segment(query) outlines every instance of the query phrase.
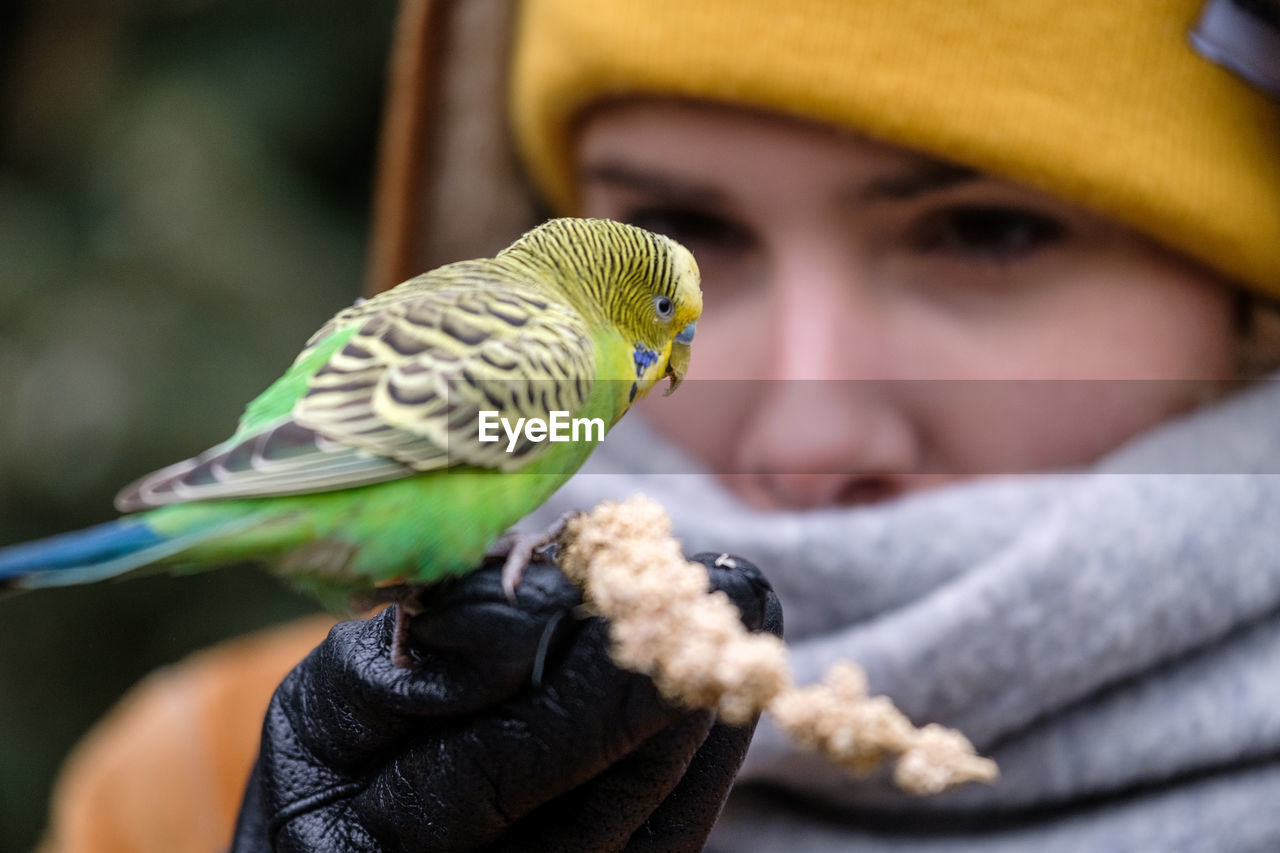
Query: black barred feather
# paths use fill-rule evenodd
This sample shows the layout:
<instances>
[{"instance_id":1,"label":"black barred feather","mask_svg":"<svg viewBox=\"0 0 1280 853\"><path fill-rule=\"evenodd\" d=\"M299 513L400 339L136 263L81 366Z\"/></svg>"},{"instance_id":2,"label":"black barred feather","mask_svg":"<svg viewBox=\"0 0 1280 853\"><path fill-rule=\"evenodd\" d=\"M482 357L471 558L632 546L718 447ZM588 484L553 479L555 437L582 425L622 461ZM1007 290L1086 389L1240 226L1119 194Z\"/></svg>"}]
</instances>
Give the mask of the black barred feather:
<instances>
[{"instance_id":1,"label":"black barred feather","mask_svg":"<svg viewBox=\"0 0 1280 853\"><path fill-rule=\"evenodd\" d=\"M336 488L346 488L397 479L414 473L413 469L391 458L379 457L357 447L338 443L287 419L246 439L232 439L197 456L156 471L122 490L116 500L117 510L128 512L192 500L271 494L301 494Z\"/></svg>"}]
</instances>

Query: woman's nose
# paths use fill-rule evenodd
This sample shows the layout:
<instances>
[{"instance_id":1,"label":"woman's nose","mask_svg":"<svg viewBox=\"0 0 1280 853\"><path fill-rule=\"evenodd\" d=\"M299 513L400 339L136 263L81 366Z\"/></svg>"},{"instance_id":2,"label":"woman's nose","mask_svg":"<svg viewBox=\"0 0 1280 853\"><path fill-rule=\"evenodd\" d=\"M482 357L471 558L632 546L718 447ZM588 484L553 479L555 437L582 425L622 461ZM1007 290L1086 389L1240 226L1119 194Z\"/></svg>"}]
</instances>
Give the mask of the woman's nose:
<instances>
[{"instance_id":1,"label":"woman's nose","mask_svg":"<svg viewBox=\"0 0 1280 853\"><path fill-rule=\"evenodd\" d=\"M758 383L758 405L751 408L734 454L742 493L754 503L773 508L806 508L877 501L892 497L904 490L907 475L920 470L920 450L905 395L899 394L894 379L892 325L872 286L851 276L848 264L821 264L812 254L778 270L772 287L774 323L765 345L769 350L767 377Z\"/></svg>"},{"instance_id":2,"label":"woman's nose","mask_svg":"<svg viewBox=\"0 0 1280 853\"><path fill-rule=\"evenodd\" d=\"M774 253L769 290L772 334L768 338L770 378L790 380L889 379L895 375L895 325L892 321L895 302L855 251L841 246L833 237L796 238Z\"/></svg>"},{"instance_id":3,"label":"woman's nose","mask_svg":"<svg viewBox=\"0 0 1280 853\"><path fill-rule=\"evenodd\" d=\"M906 490L908 475L919 469L919 450L907 417L896 404L891 383L872 380L823 380L779 379L759 383L762 394L759 407L752 410L735 452L735 468L744 474L741 491L751 502L765 507L804 509L875 502L893 497Z\"/></svg>"}]
</instances>

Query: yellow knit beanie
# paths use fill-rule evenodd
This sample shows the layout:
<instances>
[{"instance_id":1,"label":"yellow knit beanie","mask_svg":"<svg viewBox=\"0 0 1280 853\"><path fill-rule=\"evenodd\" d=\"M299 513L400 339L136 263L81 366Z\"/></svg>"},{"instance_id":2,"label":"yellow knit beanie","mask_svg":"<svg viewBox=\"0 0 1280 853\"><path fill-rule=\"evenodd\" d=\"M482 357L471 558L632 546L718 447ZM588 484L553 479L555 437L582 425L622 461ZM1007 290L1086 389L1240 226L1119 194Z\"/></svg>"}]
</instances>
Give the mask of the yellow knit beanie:
<instances>
[{"instance_id":1,"label":"yellow knit beanie","mask_svg":"<svg viewBox=\"0 0 1280 853\"><path fill-rule=\"evenodd\" d=\"M1255 289L1280 295L1280 108L1192 50L1187 39L1202 6L1201 0L965 0L522 0L512 68L511 115L517 145L534 180L553 205L565 212L575 207L570 158L574 120L590 104L618 97L653 95L705 99L771 110L843 127L1047 191L1121 221Z\"/></svg>"}]
</instances>

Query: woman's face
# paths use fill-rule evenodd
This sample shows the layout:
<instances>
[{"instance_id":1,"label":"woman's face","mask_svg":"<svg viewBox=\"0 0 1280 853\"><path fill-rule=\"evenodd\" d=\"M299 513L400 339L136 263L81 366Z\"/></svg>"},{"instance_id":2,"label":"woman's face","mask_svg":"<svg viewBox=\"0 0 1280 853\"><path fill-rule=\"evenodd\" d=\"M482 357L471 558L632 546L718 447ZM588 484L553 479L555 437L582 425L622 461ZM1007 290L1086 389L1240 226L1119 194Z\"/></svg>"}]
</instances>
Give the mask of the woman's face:
<instances>
[{"instance_id":1,"label":"woman's face","mask_svg":"<svg viewBox=\"0 0 1280 853\"><path fill-rule=\"evenodd\" d=\"M704 302L688 384L670 399L646 401L643 410L652 424L719 473L744 498L766 508L804 508L878 500L960 478L1078 466L1203 399L1204 380L1229 379L1233 370L1230 290L1212 275L1119 225L1055 198L898 148L784 119L708 105L637 100L593 111L581 129L575 160L584 215L613 218L669 234L692 249L703 274Z\"/></svg>"}]
</instances>

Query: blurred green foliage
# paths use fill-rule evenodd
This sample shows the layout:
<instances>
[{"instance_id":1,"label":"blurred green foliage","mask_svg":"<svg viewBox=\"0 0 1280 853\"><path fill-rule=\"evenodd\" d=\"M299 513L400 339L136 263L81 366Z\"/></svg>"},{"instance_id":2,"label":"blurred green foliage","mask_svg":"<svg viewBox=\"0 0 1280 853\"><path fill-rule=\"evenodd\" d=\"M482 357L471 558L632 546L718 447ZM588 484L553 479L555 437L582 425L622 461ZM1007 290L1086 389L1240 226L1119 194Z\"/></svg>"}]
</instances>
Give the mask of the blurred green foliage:
<instances>
[{"instance_id":1,"label":"blurred green foliage","mask_svg":"<svg viewBox=\"0 0 1280 853\"><path fill-rule=\"evenodd\" d=\"M249 0L33 0L0 10L0 385L0 543L15 542L112 518L111 500L117 488L140 474L197 452L228 435L243 404L281 372L312 330L360 291L374 151L395 2L253 2ZM33 845L46 820L49 786L68 749L120 694L145 674L214 641L315 609L268 577L238 569L187 578L158 577L8 597L0 605L0 850L23 850Z\"/></svg>"}]
</instances>

